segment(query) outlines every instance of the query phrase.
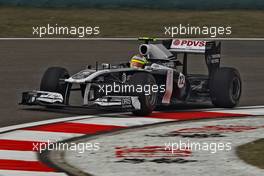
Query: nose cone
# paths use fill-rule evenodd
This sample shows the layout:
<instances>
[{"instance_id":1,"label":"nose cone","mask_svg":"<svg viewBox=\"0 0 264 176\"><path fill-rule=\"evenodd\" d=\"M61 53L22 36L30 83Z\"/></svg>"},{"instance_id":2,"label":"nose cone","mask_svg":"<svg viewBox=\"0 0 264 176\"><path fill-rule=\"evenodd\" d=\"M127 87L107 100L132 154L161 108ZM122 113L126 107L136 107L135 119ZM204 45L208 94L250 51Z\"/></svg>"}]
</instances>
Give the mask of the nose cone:
<instances>
[{"instance_id":1,"label":"nose cone","mask_svg":"<svg viewBox=\"0 0 264 176\"><path fill-rule=\"evenodd\" d=\"M85 70L83 70L77 73L71 77L71 78L75 80L84 79L86 78L93 73L94 73L94 71L89 69Z\"/></svg>"}]
</instances>

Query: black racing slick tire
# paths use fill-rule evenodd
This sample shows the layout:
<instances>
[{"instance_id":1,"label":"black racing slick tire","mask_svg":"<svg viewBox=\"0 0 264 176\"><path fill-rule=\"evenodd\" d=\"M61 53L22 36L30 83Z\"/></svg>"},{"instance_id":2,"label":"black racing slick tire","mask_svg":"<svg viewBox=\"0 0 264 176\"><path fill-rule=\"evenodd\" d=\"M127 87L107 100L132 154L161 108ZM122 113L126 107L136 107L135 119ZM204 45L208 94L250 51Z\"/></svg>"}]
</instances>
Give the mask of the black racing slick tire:
<instances>
[{"instance_id":1,"label":"black racing slick tire","mask_svg":"<svg viewBox=\"0 0 264 176\"><path fill-rule=\"evenodd\" d=\"M140 104L140 110L136 110L132 112L134 115L141 116L146 116L152 113L156 106L157 96L157 92L153 92L151 91L149 95L147 94L146 96L146 92L142 91L144 92L136 92L136 94L139 98ZM141 85L142 86L148 85L153 86L151 85L156 85L156 81L154 77L151 74L143 72L138 72L140 73L134 73L131 77L129 82L135 86Z\"/></svg>"},{"instance_id":2,"label":"black racing slick tire","mask_svg":"<svg viewBox=\"0 0 264 176\"><path fill-rule=\"evenodd\" d=\"M61 79L64 79L69 78L69 74L67 70L65 68L57 67L49 67L45 72L42 78L40 86L40 90L43 91L54 92L62 94L63 97L65 97L66 92L67 88L67 84L61 81Z\"/></svg>"},{"instance_id":3,"label":"black racing slick tire","mask_svg":"<svg viewBox=\"0 0 264 176\"><path fill-rule=\"evenodd\" d=\"M212 75L210 82L210 93L212 102L216 107L229 108L235 107L239 102L241 96L242 88L242 83L240 75L238 71L234 68L223 67L216 70Z\"/></svg>"}]
</instances>

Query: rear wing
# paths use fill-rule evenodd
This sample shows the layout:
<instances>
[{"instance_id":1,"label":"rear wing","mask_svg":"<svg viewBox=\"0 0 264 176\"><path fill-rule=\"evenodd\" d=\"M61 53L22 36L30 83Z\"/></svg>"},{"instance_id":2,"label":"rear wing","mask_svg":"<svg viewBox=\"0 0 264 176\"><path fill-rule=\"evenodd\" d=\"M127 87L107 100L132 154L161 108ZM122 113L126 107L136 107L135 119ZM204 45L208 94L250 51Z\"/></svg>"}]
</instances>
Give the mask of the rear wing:
<instances>
[{"instance_id":1,"label":"rear wing","mask_svg":"<svg viewBox=\"0 0 264 176\"><path fill-rule=\"evenodd\" d=\"M172 39L168 40L164 40L162 43L170 52L174 54L177 59L177 54L183 53L185 62L187 62L187 56L189 53L192 54L204 54L206 63L210 73L214 70L218 68L220 66L221 52L221 42L211 41L194 40L184 39Z\"/></svg>"},{"instance_id":2,"label":"rear wing","mask_svg":"<svg viewBox=\"0 0 264 176\"><path fill-rule=\"evenodd\" d=\"M171 39L169 40L165 40L164 39L163 44L167 49L173 53L191 53L195 54L195 53L199 54L204 54L208 52L210 50L218 50L218 47L219 49L221 44L220 42L212 41L193 40L183 39Z\"/></svg>"}]
</instances>

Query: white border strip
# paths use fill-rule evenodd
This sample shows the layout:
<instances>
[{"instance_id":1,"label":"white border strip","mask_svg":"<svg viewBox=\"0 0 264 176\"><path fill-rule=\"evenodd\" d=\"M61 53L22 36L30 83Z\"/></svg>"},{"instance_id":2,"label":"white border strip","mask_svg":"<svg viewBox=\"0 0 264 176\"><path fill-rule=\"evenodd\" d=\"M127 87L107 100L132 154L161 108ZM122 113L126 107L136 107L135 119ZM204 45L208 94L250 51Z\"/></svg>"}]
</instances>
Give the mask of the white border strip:
<instances>
[{"instance_id":1,"label":"white border strip","mask_svg":"<svg viewBox=\"0 0 264 176\"><path fill-rule=\"evenodd\" d=\"M0 156L1 160L5 159L8 160L12 160L29 161L39 161L38 158L37 154L36 152L28 151L11 150L0 150ZM0 174L1 176L1 172Z\"/></svg>"},{"instance_id":2,"label":"white border strip","mask_svg":"<svg viewBox=\"0 0 264 176\"><path fill-rule=\"evenodd\" d=\"M194 109L194 111L217 111L227 112L228 114L228 111L233 110L238 110L236 111L245 110L264 109L264 106L263 105L260 105L256 106L244 106L233 108L212 108L198 109ZM264 114L264 111L263 112Z\"/></svg>"},{"instance_id":3,"label":"white border strip","mask_svg":"<svg viewBox=\"0 0 264 176\"><path fill-rule=\"evenodd\" d=\"M135 37L131 38L127 37L121 38L116 37L110 38L101 38L97 37L99 38L0 38L0 42L2 40L89 40L94 41L92 40L99 41L136 41L139 39ZM264 38L180 38L178 39L183 39L200 40L209 40L227 41L264 41ZM154 39L161 40L172 39L174 38L156 38ZM176 36L175 38L177 38Z\"/></svg>"},{"instance_id":4,"label":"white border strip","mask_svg":"<svg viewBox=\"0 0 264 176\"><path fill-rule=\"evenodd\" d=\"M14 170L0 170L0 175L3 176L13 176L11 175L18 176L37 176L35 175L40 176L68 176L67 174L58 172L44 172L34 171L30 171Z\"/></svg>"},{"instance_id":5,"label":"white border strip","mask_svg":"<svg viewBox=\"0 0 264 176\"><path fill-rule=\"evenodd\" d=\"M35 126L48 124L62 122L68 121L77 120L85 119L94 117L96 116L80 116L64 118L56 119L47 120L35 122L27 123L16 125L9 126L0 128L0 133L2 133L8 131L15 130L19 129L24 128Z\"/></svg>"},{"instance_id":6,"label":"white border strip","mask_svg":"<svg viewBox=\"0 0 264 176\"><path fill-rule=\"evenodd\" d=\"M6 140L25 141L44 142L53 142L51 143L58 142L64 140L81 136L86 134L76 133L57 132L41 131L40 129L39 131L23 130L19 130L8 133L5 134L1 136L0 135L0 139ZM65 127L66 128L67 128L66 124ZM19 150L19 145L18 148Z\"/></svg>"},{"instance_id":7,"label":"white border strip","mask_svg":"<svg viewBox=\"0 0 264 176\"><path fill-rule=\"evenodd\" d=\"M152 124L165 122L176 121L175 119L168 119L160 118L162 119L157 118L143 117L126 117L122 118L106 117L101 117L99 118L93 118L78 120L74 121L74 123L88 124L105 125L111 125L125 127L129 127L147 125Z\"/></svg>"}]
</instances>

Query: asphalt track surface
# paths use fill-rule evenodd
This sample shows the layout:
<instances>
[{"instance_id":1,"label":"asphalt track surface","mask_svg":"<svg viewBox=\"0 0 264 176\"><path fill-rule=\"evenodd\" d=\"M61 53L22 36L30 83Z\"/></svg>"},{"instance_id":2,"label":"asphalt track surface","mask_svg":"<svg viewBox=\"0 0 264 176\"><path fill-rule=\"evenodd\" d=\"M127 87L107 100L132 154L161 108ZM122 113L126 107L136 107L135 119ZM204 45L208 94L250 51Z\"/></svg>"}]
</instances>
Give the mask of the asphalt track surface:
<instances>
[{"instance_id":1,"label":"asphalt track surface","mask_svg":"<svg viewBox=\"0 0 264 176\"><path fill-rule=\"evenodd\" d=\"M87 114L94 114L103 113L96 110L82 110L78 109L54 110L47 110L43 108L19 106L18 103L21 98L21 92L27 90L38 89L43 72L50 66L61 66L67 68L70 73L74 73L84 68L89 64L95 64L95 61L104 62L112 62L127 61L132 55L137 53L138 42L134 41L89 41L83 40L79 41L75 40L62 40L58 41L52 40L0 40L0 101L0 127L11 125L50 119ZM253 105L264 105L263 85L264 81L263 74L264 76L264 41L224 41L222 48L222 66L230 66L235 67L240 71L243 82L243 94L241 99L240 106ZM204 60L196 58L190 60L190 70L196 73L205 70ZM73 104L82 99L77 98L77 94L75 94L72 101ZM202 105L195 105L187 108L198 108Z\"/></svg>"}]
</instances>

